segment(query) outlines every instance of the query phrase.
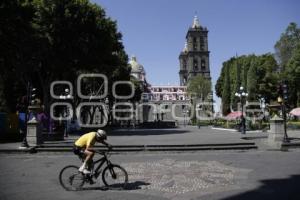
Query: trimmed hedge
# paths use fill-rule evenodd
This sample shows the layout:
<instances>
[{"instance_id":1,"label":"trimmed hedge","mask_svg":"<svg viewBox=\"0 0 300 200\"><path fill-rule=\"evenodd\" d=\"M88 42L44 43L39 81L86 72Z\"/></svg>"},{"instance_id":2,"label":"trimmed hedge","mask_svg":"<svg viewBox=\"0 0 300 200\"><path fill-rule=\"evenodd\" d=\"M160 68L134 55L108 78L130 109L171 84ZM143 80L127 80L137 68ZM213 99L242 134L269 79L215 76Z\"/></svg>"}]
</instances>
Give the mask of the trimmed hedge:
<instances>
[{"instance_id":1,"label":"trimmed hedge","mask_svg":"<svg viewBox=\"0 0 300 200\"><path fill-rule=\"evenodd\" d=\"M292 129L300 129L300 121L289 121L287 124L287 128Z\"/></svg>"}]
</instances>

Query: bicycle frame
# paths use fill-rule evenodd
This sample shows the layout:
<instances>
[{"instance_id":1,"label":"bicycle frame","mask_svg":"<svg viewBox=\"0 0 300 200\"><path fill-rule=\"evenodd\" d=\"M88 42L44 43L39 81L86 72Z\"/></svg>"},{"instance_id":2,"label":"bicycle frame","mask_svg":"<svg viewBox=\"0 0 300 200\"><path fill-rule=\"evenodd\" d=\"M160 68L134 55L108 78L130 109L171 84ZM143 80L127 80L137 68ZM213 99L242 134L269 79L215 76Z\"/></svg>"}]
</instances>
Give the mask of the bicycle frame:
<instances>
[{"instance_id":1,"label":"bicycle frame","mask_svg":"<svg viewBox=\"0 0 300 200\"><path fill-rule=\"evenodd\" d=\"M93 166L95 167L97 163L99 163L95 170L94 171L94 175L96 178L100 175L101 171L99 173L99 171L104 164L106 162L108 166L111 164L109 160L107 159L107 155L105 154L104 153L103 157L95 161L93 161Z\"/></svg>"}]
</instances>

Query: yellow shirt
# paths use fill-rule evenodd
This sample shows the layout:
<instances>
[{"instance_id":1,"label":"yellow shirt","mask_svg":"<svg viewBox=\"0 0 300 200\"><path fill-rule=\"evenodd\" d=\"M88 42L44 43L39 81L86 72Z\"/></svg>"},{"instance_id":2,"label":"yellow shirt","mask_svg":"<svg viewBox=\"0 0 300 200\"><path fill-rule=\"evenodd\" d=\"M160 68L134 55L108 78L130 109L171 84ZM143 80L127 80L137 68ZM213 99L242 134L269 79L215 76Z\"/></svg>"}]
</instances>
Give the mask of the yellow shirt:
<instances>
[{"instance_id":1,"label":"yellow shirt","mask_svg":"<svg viewBox=\"0 0 300 200\"><path fill-rule=\"evenodd\" d=\"M96 132L91 132L87 133L80 137L75 143L76 146L82 147L84 148L93 147L94 143L95 145L96 139Z\"/></svg>"}]
</instances>

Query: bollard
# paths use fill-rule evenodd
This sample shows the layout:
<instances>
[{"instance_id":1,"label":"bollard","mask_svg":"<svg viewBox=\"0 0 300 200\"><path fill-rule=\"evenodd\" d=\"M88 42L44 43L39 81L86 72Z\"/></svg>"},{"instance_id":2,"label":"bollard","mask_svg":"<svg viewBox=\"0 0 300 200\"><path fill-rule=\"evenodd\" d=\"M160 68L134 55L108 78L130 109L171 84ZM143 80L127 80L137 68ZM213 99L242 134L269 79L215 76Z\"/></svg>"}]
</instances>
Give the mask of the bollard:
<instances>
[{"instance_id":1,"label":"bollard","mask_svg":"<svg viewBox=\"0 0 300 200\"><path fill-rule=\"evenodd\" d=\"M29 110L33 113L33 118L27 122L27 134L26 138L29 146L33 147L41 145L43 143L42 132L42 125L40 121L36 119L36 115L39 110L40 110L40 106L29 106Z\"/></svg>"},{"instance_id":2,"label":"bollard","mask_svg":"<svg viewBox=\"0 0 300 200\"><path fill-rule=\"evenodd\" d=\"M283 141L284 137L284 120L278 116L276 115L271 119L270 120L270 129L268 137L268 143L269 145L277 148L281 148L281 145Z\"/></svg>"},{"instance_id":3,"label":"bollard","mask_svg":"<svg viewBox=\"0 0 300 200\"><path fill-rule=\"evenodd\" d=\"M28 145L32 147L41 145L43 143L42 134L42 127L40 122L34 118L27 122L27 139Z\"/></svg>"}]
</instances>

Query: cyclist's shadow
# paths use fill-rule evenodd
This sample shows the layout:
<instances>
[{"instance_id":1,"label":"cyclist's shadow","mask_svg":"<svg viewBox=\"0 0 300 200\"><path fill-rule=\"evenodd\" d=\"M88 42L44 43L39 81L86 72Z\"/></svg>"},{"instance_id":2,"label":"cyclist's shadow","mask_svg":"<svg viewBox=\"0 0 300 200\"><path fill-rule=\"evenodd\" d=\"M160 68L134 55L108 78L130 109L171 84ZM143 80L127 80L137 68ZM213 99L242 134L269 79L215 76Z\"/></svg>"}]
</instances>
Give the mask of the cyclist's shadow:
<instances>
[{"instance_id":1,"label":"cyclist's shadow","mask_svg":"<svg viewBox=\"0 0 300 200\"><path fill-rule=\"evenodd\" d=\"M111 190L125 190L123 191L130 190L137 190L142 189L143 186L147 186L151 184L143 181L136 181L134 182L130 182L126 184L125 188L112 187L102 186L88 186L80 189L80 191L91 190L100 190L104 191Z\"/></svg>"}]
</instances>

